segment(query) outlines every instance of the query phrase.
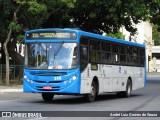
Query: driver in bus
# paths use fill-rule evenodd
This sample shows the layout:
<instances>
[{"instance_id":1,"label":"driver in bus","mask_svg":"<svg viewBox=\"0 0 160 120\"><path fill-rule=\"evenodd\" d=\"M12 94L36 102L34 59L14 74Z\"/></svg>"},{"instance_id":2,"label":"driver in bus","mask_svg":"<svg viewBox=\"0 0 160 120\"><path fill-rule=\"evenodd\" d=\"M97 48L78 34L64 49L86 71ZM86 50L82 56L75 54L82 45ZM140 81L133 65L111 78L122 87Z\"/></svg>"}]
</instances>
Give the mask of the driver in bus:
<instances>
[{"instance_id":1,"label":"driver in bus","mask_svg":"<svg viewBox=\"0 0 160 120\"><path fill-rule=\"evenodd\" d=\"M77 63L78 64L77 60L78 62L77 58L78 60L77 53L77 47L75 47L73 53L72 66L72 68L74 68L78 67Z\"/></svg>"}]
</instances>

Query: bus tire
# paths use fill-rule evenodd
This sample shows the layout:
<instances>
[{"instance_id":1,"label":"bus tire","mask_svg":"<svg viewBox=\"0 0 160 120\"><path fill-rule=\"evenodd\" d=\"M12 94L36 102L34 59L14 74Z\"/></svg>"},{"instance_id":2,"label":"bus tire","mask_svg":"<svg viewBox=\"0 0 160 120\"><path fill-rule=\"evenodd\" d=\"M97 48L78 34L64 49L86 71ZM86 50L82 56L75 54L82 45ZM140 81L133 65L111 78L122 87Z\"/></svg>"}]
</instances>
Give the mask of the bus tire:
<instances>
[{"instance_id":1,"label":"bus tire","mask_svg":"<svg viewBox=\"0 0 160 120\"><path fill-rule=\"evenodd\" d=\"M116 95L119 97L123 97L127 98L131 96L132 86L131 80L129 79L128 79L126 87L126 91L121 92L117 92Z\"/></svg>"},{"instance_id":2,"label":"bus tire","mask_svg":"<svg viewBox=\"0 0 160 120\"><path fill-rule=\"evenodd\" d=\"M90 92L89 94L84 95L85 98L87 102L93 102L95 100L97 92L96 88L97 88L95 83L96 82L92 81Z\"/></svg>"},{"instance_id":3,"label":"bus tire","mask_svg":"<svg viewBox=\"0 0 160 120\"><path fill-rule=\"evenodd\" d=\"M42 97L45 102L51 102L53 100L54 94L52 93L42 93Z\"/></svg>"},{"instance_id":4,"label":"bus tire","mask_svg":"<svg viewBox=\"0 0 160 120\"><path fill-rule=\"evenodd\" d=\"M125 97L127 98L131 96L132 88L132 84L130 79L128 79L126 89L124 96Z\"/></svg>"}]
</instances>

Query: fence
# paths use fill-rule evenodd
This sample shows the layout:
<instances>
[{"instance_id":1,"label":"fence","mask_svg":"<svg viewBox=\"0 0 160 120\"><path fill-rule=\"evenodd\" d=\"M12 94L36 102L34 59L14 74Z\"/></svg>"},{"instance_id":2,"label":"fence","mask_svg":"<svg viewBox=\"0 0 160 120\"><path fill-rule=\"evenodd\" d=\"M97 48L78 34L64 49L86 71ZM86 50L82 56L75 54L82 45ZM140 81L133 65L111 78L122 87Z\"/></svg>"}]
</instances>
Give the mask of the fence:
<instances>
[{"instance_id":1,"label":"fence","mask_svg":"<svg viewBox=\"0 0 160 120\"><path fill-rule=\"evenodd\" d=\"M10 68L9 76L10 74L10 80L21 80L23 76L23 65L10 65L9 70ZM6 76L6 65L4 64L0 64L0 83L4 83Z\"/></svg>"}]
</instances>

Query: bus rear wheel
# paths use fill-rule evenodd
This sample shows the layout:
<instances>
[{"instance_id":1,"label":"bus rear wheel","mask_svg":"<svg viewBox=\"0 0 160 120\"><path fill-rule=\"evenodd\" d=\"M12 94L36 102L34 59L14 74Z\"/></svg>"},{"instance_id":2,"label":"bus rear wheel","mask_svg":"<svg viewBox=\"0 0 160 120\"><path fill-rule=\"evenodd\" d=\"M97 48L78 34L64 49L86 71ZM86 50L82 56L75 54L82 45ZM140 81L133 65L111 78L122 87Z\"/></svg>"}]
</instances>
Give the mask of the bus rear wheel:
<instances>
[{"instance_id":1,"label":"bus rear wheel","mask_svg":"<svg viewBox=\"0 0 160 120\"><path fill-rule=\"evenodd\" d=\"M54 94L52 93L42 93L42 97L45 102L51 102L53 100Z\"/></svg>"},{"instance_id":2,"label":"bus rear wheel","mask_svg":"<svg viewBox=\"0 0 160 120\"><path fill-rule=\"evenodd\" d=\"M87 102L93 102L95 99L97 94L96 93L97 89L96 91L96 85L94 81L92 81L90 92L91 93L87 94L84 96Z\"/></svg>"},{"instance_id":3,"label":"bus rear wheel","mask_svg":"<svg viewBox=\"0 0 160 120\"><path fill-rule=\"evenodd\" d=\"M129 79L128 78L126 89L126 90L127 91L119 92L116 93L118 97L123 97L127 98L131 96L132 86L131 80Z\"/></svg>"}]
</instances>

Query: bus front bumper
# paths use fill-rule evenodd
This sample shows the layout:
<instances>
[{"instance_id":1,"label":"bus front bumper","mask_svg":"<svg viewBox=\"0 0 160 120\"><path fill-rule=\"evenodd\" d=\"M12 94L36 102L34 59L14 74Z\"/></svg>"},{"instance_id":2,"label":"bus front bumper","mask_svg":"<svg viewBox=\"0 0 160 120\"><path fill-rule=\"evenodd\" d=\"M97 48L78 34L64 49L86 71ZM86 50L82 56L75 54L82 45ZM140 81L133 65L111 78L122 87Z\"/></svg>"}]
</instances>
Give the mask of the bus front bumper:
<instances>
[{"instance_id":1,"label":"bus front bumper","mask_svg":"<svg viewBox=\"0 0 160 120\"><path fill-rule=\"evenodd\" d=\"M23 92L38 93L46 93L44 92L48 93L61 94L80 94L80 89L79 82L78 80L72 81L62 81L62 82L57 84L55 83L51 84L53 83L44 83L46 84L38 83L34 83L34 81L29 81L29 82L24 79L23 80Z\"/></svg>"}]
</instances>

